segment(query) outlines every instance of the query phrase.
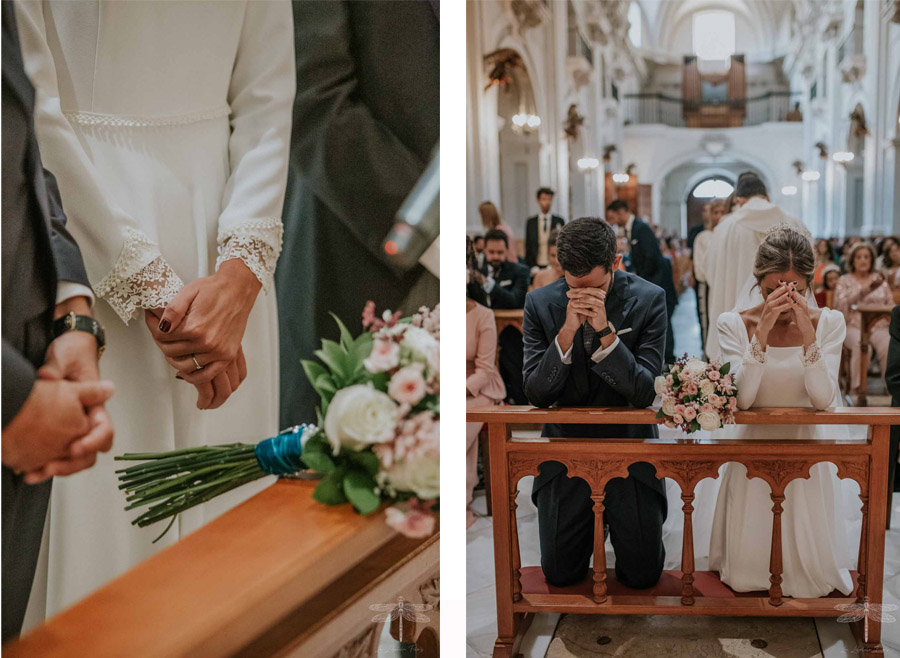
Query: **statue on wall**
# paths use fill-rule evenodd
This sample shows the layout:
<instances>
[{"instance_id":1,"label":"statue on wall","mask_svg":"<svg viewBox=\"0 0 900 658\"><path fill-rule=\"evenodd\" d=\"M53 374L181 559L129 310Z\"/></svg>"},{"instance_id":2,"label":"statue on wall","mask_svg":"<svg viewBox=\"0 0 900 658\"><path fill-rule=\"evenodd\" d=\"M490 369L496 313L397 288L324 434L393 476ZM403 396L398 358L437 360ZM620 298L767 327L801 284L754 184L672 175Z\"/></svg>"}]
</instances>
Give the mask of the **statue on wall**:
<instances>
[{"instance_id":1,"label":"statue on wall","mask_svg":"<svg viewBox=\"0 0 900 658\"><path fill-rule=\"evenodd\" d=\"M580 134L581 127L585 121L585 117L579 114L576 105L574 103L569 106L566 119L563 124L564 132L567 140L576 141Z\"/></svg>"}]
</instances>

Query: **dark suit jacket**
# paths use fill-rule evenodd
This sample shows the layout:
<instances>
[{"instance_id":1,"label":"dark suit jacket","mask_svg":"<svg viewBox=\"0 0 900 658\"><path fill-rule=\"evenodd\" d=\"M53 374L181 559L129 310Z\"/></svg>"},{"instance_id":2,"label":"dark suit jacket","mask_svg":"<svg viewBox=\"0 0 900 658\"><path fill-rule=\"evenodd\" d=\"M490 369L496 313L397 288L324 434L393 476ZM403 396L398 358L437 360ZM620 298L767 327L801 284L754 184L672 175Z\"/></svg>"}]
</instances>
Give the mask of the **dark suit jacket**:
<instances>
[{"instance_id":1,"label":"dark suit jacket","mask_svg":"<svg viewBox=\"0 0 900 658\"><path fill-rule=\"evenodd\" d=\"M489 295L484 294L482 286L476 283L469 284L469 297L494 309L519 309L523 308L530 280L530 276L526 267L506 260L501 266L499 274L494 276L495 285ZM489 270L487 264L484 271L485 275Z\"/></svg>"},{"instance_id":2,"label":"dark suit jacket","mask_svg":"<svg viewBox=\"0 0 900 658\"><path fill-rule=\"evenodd\" d=\"M525 260L529 268L536 266L539 248L538 231L538 215L527 218L526 227ZM562 217L551 214L550 227L551 231L564 225L565 221Z\"/></svg>"},{"instance_id":3,"label":"dark suit jacket","mask_svg":"<svg viewBox=\"0 0 900 658\"><path fill-rule=\"evenodd\" d=\"M524 314L524 389L530 402L537 407L648 407L655 399L654 380L662 371L667 324L667 314L664 290L632 274L620 271L615 273L614 283L606 302L607 316L618 332L631 328L619 337L619 345L599 363L594 363L584 349L581 329L577 332L573 343L571 364L564 364L555 345L555 338L565 322L568 285L564 279L527 293ZM543 436L579 438L649 438L658 436L656 426L630 425L544 425ZM633 474L664 496L664 488L648 465L637 465L630 470ZM535 484L536 489L564 468L560 463L543 466Z\"/></svg>"},{"instance_id":4,"label":"dark suit jacket","mask_svg":"<svg viewBox=\"0 0 900 658\"><path fill-rule=\"evenodd\" d=\"M659 247L659 243L651 227L640 219L635 219L633 223L630 238L630 245L632 265L635 274L646 280L662 288L666 293L667 304L673 309L677 301L677 296L675 291L671 265L663 255Z\"/></svg>"},{"instance_id":5,"label":"dark suit jacket","mask_svg":"<svg viewBox=\"0 0 900 658\"><path fill-rule=\"evenodd\" d=\"M413 313L420 305L438 303L439 281L420 266L400 276L382 261L380 245L393 223L393 217L429 162L439 137L439 21L435 3L420 0L404 2L317 2L302 0L293 3L297 78L289 181L283 221L285 231L282 256L275 275L279 307L281 355L281 419L284 426L311 420L317 397L303 374L299 359L312 359L322 337L338 337L337 328L328 311L333 311L354 331L360 330L361 312L367 300L376 301L379 312L387 308Z\"/></svg>"},{"instance_id":6,"label":"dark suit jacket","mask_svg":"<svg viewBox=\"0 0 900 658\"><path fill-rule=\"evenodd\" d=\"M5 428L19 411L32 390L37 369L42 364L49 341L58 280L67 280L89 285L78 247L67 231L55 179L42 166L33 126L34 90L25 74L18 42L12 2L2 3L2 423ZM2 470L2 633L4 641L19 633L36 564L51 483L35 486L25 485L20 477L4 466Z\"/></svg>"},{"instance_id":7,"label":"dark suit jacket","mask_svg":"<svg viewBox=\"0 0 900 658\"><path fill-rule=\"evenodd\" d=\"M892 406L896 407L900 406L900 305L896 305L892 310L890 326L889 330L890 334L890 339L885 376L885 382L889 392L892 397Z\"/></svg>"}]
</instances>

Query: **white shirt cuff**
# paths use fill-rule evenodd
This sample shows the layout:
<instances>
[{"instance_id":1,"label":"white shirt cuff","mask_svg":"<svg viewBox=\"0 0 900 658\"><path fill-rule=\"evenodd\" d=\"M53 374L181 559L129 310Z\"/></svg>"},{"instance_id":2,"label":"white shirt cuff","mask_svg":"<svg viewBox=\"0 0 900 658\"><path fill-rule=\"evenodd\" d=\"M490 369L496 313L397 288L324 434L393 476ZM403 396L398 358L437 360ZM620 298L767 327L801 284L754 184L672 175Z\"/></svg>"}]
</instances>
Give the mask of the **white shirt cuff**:
<instances>
[{"instance_id":1,"label":"white shirt cuff","mask_svg":"<svg viewBox=\"0 0 900 658\"><path fill-rule=\"evenodd\" d=\"M56 302L57 305L69 299L80 296L88 298L90 306L93 308L95 298L91 289L85 285L69 281L59 281L57 289Z\"/></svg>"},{"instance_id":2,"label":"white shirt cuff","mask_svg":"<svg viewBox=\"0 0 900 658\"><path fill-rule=\"evenodd\" d=\"M591 357L591 360L596 363L600 362L608 356L611 352L615 350L618 345L620 341L617 336L615 340L608 348L600 348L593 353Z\"/></svg>"},{"instance_id":3,"label":"white shirt cuff","mask_svg":"<svg viewBox=\"0 0 900 658\"><path fill-rule=\"evenodd\" d=\"M496 285L496 281L492 277L488 277L483 285L484 291L488 294L490 294Z\"/></svg>"},{"instance_id":4,"label":"white shirt cuff","mask_svg":"<svg viewBox=\"0 0 900 658\"><path fill-rule=\"evenodd\" d=\"M561 360L563 364L567 365L571 364L572 360L572 354L574 343L573 344L566 353L563 353L560 346L558 342L558 336L553 340Z\"/></svg>"}]
</instances>

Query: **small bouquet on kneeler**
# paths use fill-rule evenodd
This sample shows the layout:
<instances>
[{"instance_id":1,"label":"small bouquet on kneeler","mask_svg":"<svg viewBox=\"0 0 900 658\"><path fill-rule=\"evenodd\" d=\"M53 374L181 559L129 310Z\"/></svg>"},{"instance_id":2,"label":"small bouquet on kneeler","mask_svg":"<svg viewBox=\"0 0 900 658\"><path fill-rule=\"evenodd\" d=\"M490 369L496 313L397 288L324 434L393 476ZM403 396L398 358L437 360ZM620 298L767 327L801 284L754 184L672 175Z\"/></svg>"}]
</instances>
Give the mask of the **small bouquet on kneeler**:
<instances>
[{"instance_id":1,"label":"small bouquet on kneeler","mask_svg":"<svg viewBox=\"0 0 900 658\"><path fill-rule=\"evenodd\" d=\"M169 523L158 539L166 533L179 513L266 475L296 477L299 472L315 472L322 477L313 494L315 500L330 505L349 503L361 514L374 513L385 499L396 503L385 511L388 524L410 537L424 537L433 533L440 492L440 425L439 306L432 311L424 307L411 319L387 312L376 318L372 301L363 312L363 326L368 330L355 339L339 319L340 341L322 340L322 348L315 353L321 362L303 361L305 374L321 399L317 425L299 425L256 444L237 443L155 453L128 453L115 459L142 462L116 471L128 503L126 510L149 507L131 523L142 527L169 519Z\"/></svg>"},{"instance_id":2,"label":"small bouquet on kneeler","mask_svg":"<svg viewBox=\"0 0 900 658\"><path fill-rule=\"evenodd\" d=\"M689 358L686 354L674 363L669 373L655 378L655 392L661 397L661 408L656 415L667 428L681 428L686 434L701 430L711 431L735 422L734 412L737 408L737 388L730 372L730 363L720 364L715 361L708 363L696 357Z\"/></svg>"}]
</instances>

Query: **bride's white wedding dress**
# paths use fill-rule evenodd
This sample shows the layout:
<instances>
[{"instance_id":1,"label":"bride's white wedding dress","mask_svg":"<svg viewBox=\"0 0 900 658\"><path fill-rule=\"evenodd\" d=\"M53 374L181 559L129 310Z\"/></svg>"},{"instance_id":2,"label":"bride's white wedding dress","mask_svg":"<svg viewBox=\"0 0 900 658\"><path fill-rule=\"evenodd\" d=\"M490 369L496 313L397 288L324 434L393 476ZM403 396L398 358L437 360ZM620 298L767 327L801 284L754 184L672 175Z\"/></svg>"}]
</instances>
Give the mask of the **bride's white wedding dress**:
<instances>
[{"instance_id":1,"label":"bride's white wedding dress","mask_svg":"<svg viewBox=\"0 0 900 658\"><path fill-rule=\"evenodd\" d=\"M26 625L56 613L269 483L267 479L186 512L159 543L151 544L163 526L139 529L129 524L138 512L124 512L125 499L117 484L113 454L170 450L207 444L257 440L278 432L278 341L276 299L270 281L281 247L281 217L286 181L295 81L292 11L288 2L16 1L16 14L26 70L36 89L36 130L45 166L56 175L70 230L79 242L96 299L95 314L106 330L108 348L100 364L103 377L115 381L115 394L107 406L116 431L113 449L87 471L55 480L42 552ZM220 261L240 257L270 292L259 295L242 341L249 377L219 410L197 410L195 387L177 380L144 324L143 309L165 305L185 283L212 274Z\"/></svg>"},{"instance_id":2,"label":"bride's white wedding dress","mask_svg":"<svg viewBox=\"0 0 900 658\"><path fill-rule=\"evenodd\" d=\"M721 350L736 376L739 407L815 407L820 409L841 405L838 375L845 326L842 313L822 308L816 332L819 357L806 356L802 347L771 347L761 350L754 337L752 346L743 319L736 311L719 315L718 328ZM810 478L793 480L787 487L782 519L783 575L782 590L787 597L820 597L836 589L848 595L853 588L849 570L853 564L848 550L846 525L853 514L845 514L842 487L833 464L821 463L811 468ZM725 466L714 515L710 547L710 570L719 571L721 580L737 591L756 591L769 589L769 564L773 514L769 485L758 477L748 481L746 466L730 462ZM789 439L844 438L848 429L840 426L741 425L728 429L731 438Z\"/></svg>"}]
</instances>

